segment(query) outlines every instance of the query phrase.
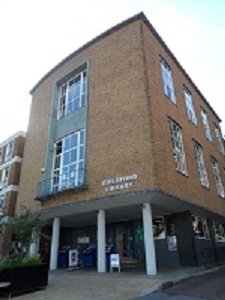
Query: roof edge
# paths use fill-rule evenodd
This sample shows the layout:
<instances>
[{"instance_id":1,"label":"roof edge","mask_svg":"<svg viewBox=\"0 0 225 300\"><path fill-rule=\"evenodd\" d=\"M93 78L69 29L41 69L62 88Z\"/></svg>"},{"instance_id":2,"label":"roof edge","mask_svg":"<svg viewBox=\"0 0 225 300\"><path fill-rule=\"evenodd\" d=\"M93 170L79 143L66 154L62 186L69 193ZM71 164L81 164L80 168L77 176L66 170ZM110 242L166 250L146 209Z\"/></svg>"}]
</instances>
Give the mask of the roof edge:
<instances>
[{"instance_id":1,"label":"roof edge","mask_svg":"<svg viewBox=\"0 0 225 300\"><path fill-rule=\"evenodd\" d=\"M94 38L76 50L70 54L60 62L42 77L37 83L31 90L30 92L31 96L41 84L43 82L56 70L62 65L73 57L79 53L92 45L98 41L104 38L114 32L124 27L130 23L131 23L140 19L142 19L148 21L146 17L143 12L141 12L121 22L102 33L98 35Z\"/></svg>"},{"instance_id":2,"label":"roof edge","mask_svg":"<svg viewBox=\"0 0 225 300\"><path fill-rule=\"evenodd\" d=\"M97 36L76 50L70 54L43 76L31 90L30 92L31 96L36 90L52 73L69 60L74 56L92 45L98 41L104 38L114 32L124 27L129 24L138 20L142 20L145 24L162 46L168 53L171 57L177 66L182 72L186 77L203 100L212 112L217 118L219 122L223 121L221 119L215 111L208 101L194 82L180 63L164 41L147 18L143 12L141 12L121 22Z\"/></svg>"}]
</instances>

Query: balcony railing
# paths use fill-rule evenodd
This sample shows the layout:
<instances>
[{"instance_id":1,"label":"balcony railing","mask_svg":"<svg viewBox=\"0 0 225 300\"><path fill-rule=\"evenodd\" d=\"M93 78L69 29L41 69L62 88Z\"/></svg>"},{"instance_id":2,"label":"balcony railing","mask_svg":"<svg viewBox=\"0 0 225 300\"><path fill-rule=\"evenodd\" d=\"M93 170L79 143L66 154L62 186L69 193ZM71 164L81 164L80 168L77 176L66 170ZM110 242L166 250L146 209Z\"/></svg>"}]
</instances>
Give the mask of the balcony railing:
<instances>
[{"instance_id":1,"label":"balcony railing","mask_svg":"<svg viewBox=\"0 0 225 300\"><path fill-rule=\"evenodd\" d=\"M41 200L41 199L58 193L67 191L71 190L80 189L86 187L84 180L84 173L85 175L84 169L80 169L70 173L62 174L52 177L42 181L38 184L36 199L37 200Z\"/></svg>"}]
</instances>

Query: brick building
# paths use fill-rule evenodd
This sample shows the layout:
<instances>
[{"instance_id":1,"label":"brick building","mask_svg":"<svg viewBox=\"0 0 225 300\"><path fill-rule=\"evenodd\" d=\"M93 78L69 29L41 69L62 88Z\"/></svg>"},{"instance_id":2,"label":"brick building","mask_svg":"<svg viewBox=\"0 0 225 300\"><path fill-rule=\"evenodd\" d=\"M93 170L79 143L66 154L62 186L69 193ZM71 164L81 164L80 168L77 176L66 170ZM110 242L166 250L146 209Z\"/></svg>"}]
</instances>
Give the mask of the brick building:
<instances>
[{"instance_id":1,"label":"brick building","mask_svg":"<svg viewBox=\"0 0 225 300\"><path fill-rule=\"evenodd\" d=\"M145 265L147 274L155 274L157 268L184 265L195 265L224 259L224 222L225 210L224 193L225 177L224 144L219 125L221 120L144 15L141 13L112 28L94 39L67 57L43 77L31 91L33 97L22 172L18 203L27 205L34 211L41 212L52 233L50 264L50 269L57 269L58 249L64 246L84 248L93 245L97 245L97 271L102 272L106 271L105 256L105 246L112 243L119 253L122 263L139 263Z\"/></svg>"},{"instance_id":2,"label":"brick building","mask_svg":"<svg viewBox=\"0 0 225 300\"><path fill-rule=\"evenodd\" d=\"M18 190L20 178L21 168L22 161L25 141L25 132L18 132L6 140L0 143L0 217L2 218L6 216L13 216L15 212L16 203L18 194ZM10 234L9 230L2 225L1 227L2 233L0 240L0 255L3 256L7 254L9 249Z\"/></svg>"}]
</instances>

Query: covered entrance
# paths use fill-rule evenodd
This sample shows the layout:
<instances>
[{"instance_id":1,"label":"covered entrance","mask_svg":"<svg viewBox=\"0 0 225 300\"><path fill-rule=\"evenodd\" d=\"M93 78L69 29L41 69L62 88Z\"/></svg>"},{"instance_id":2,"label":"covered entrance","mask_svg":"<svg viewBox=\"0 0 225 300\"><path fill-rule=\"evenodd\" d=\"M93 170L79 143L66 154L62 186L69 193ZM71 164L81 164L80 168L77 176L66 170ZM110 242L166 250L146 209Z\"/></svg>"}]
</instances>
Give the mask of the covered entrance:
<instances>
[{"instance_id":1,"label":"covered entrance","mask_svg":"<svg viewBox=\"0 0 225 300\"><path fill-rule=\"evenodd\" d=\"M84 201L77 203L71 203L58 208L56 207L47 209L43 212L42 217L48 220L50 227L52 223L52 234L50 260L50 269L55 270L58 266L58 251L64 246L68 246L83 251L83 249L92 251L93 262L92 266L96 268L98 272L106 272L108 268L108 256L110 247L120 255L121 264L130 263L145 267L147 274L152 275L156 274L156 268L175 267L180 265L194 265L198 264L201 258L200 256L199 243L196 242L192 225L192 214L195 213L201 215L206 212L199 208L183 202L180 200L162 193L140 193L141 194L119 195L94 201ZM210 240L204 242L204 247L211 244Z\"/></svg>"}]
</instances>

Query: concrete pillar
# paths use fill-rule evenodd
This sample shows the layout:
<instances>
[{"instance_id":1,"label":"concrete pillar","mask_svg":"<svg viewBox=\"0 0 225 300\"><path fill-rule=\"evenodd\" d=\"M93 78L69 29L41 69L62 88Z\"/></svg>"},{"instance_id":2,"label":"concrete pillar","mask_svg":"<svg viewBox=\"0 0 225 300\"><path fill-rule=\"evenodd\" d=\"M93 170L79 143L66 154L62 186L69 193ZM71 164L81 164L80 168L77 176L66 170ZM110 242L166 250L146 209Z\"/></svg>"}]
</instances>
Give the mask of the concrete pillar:
<instances>
[{"instance_id":1,"label":"concrete pillar","mask_svg":"<svg viewBox=\"0 0 225 300\"><path fill-rule=\"evenodd\" d=\"M100 210L98 211L97 224L97 265L97 271L100 272L106 272L106 263L105 244L106 240L105 227L105 212L104 210Z\"/></svg>"},{"instance_id":2,"label":"concrete pillar","mask_svg":"<svg viewBox=\"0 0 225 300\"><path fill-rule=\"evenodd\" d=\"M57 268L58 253L59 243L60 225L60 219L58 218L54 218L52 230L51 248L50 261L50 270L56 270Z\"/></svg>"},{"instance_id":3,"label":"concrete pillar","mask_svg":"<svg viewBox=\"0 0 225 300\"><path fill-rule=\"evenodd\" d=\"M151 205L148 203L144 203L142 208L143 218L144 239L145 250L146 266L146 271L147 275L156 275L156 263L155 250L154 239L152 221L152 214Z\"/></svg>"}]
</instances>

